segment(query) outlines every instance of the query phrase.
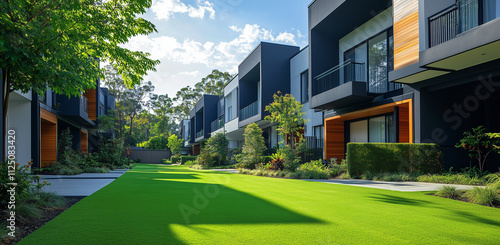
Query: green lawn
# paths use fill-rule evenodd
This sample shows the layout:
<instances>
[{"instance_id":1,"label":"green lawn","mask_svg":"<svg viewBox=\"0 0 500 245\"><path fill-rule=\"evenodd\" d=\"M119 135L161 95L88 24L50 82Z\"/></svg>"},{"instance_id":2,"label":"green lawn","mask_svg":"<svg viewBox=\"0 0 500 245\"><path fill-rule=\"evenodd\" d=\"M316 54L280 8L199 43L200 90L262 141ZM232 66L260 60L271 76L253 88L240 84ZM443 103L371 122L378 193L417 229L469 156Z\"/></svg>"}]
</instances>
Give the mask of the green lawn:
<instances>
[{"instance_id":1,"label":"green lawn","mask_svg":"<svg viewBox=\"0 0 500 245\"><path fill-rule=\"evenodd\" d=\"M303 181L260 177L203 170L197 171L181 166L138 165L106 187L86 198L23 240L20 244L259 244L465 244L500 244L500 210L418 193L408 193Z\"/></svg>"}]
</instances>

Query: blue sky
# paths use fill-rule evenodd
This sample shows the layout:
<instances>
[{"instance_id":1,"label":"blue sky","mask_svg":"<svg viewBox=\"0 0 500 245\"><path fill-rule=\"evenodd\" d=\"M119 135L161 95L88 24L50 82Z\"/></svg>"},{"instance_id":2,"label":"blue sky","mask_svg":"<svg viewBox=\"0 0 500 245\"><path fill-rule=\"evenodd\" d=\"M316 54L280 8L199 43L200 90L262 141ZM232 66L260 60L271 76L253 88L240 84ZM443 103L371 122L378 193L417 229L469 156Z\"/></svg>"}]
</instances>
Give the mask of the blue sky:
<instances>
[{"instance_id":1,"label":"blue sky","mask_svg":"<svg viewBox=\"0 0 500 245\"><path fill-rule=\"evenodd\" d=\"M156 67L157 72L150 72L143 80L152 81L156 88L154 93L161 94L167 94L172 98L179 89L188 85L193 85L215 69L236 74L238 64L262 41L273 42L298 46L302 48L307 45L307 7L312 0L166 0L153 0L153 5L143 17L155 24L158 32L145 36L134 37L124 46L132 50L138 50L152 53L152 58L161 60L161 64Z\"/></svg>"}]
</instances>

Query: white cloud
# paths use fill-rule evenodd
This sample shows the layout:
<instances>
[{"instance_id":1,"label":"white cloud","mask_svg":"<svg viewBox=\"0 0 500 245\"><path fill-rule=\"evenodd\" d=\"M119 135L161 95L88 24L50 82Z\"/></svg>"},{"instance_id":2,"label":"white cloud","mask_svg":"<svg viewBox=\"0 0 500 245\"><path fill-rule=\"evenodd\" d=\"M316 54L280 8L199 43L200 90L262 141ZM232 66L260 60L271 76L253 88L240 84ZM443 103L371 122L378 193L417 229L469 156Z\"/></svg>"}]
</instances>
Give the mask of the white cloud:
<instances>
[{"instance_id":1,"label":"white cloud","mask_svg":"<svg viewBox=\"0 0 500 245\"><path fill-rule=\"evenodd\" d=\"M276 39L277 42L282 42L294 45L296 45L295 39L295 35L287 32L286 31L284 32L279 34Z\"/></svg>"},{"instance_id":2,"label":"white cloud","mask_svg":"<svg viewBox=\"0 0 500 245\"><path fill-rule=\"evenodd\" d=\"M297 30L297 37L299 38L301 38L306 37L299 31L301 30Z\"/></svg>"},{"instance_id":3,"label":"white cloud","mask_svg":"<svg viewBox=\"0 0 500 245\"><path fill-rule=\"evenodd\" d=\"M187 5L179 0L154 0L150 9L155 13L157 19L161 20L162 19L168 20L176 13L188 14L189 17L203 19L206 13L209 18L214 19L215 17L215 11L211 2L198 0L197 2L197 6Z\"/></svg>"},{"instance_id":4,"label":"white cloud","mask_svg":"<svg viewBox=\"0 0 500 245\"><path fill-rule=\"evenodd\" d=\"M243 60L243 58L250 53L260 41L265 41L278 42L295 45L295 35L287 32L282 32L275 38L271 31L254 24L252 25L248 24L241 28L233 25L228 27L239 35L232 40L227 42L223 41L216 43L210 41L203 43L188 39L180 41L173 37L165 36L150 38L146 36L138 36L131 38L125 47L131 50L138 50L150 53L152 58L161 60L162 62L167 61L185 65L201 64L211 69L218 69L227 71L231 73L236 73L238 64ZM195 76L193 72L191 75Z\"/></svg>"},{"instance_id":5,"label":"white cloud","mask_svg":"<svg viewBox=\"0 0 500 245\"><path fill-rule=\"evenodd\" d=\"M189 76L196 77L201 74L200 73L199 71L191 71L193 72L183 71L185 72L181 72L177 75L184 76Z\"/></svg>"}]
</instances>

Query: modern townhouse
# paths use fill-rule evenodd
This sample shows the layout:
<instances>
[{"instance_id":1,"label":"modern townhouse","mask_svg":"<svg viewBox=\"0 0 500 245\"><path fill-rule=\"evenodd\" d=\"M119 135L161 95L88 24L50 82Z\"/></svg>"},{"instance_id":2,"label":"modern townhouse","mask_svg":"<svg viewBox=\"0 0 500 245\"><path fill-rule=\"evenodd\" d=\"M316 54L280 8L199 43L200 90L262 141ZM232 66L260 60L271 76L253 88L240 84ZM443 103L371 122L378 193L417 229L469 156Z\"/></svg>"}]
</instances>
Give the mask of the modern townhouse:
<instances>
[{"instance_id":1,"label":"modern townhouse","mask_svg":"<svg viewBox=\"0 0 500 245\"><path fill-rule=\"evenodd\" d=\"M221 96L217 95L203 95L193 108L190 113L190 143L192 147L192 155L199 155L202 146L204 142L210 138L211 132L211 126L212 122L216 120L218 115L217 108L221 100Z\"/></svg>"},{"instance_id":2,"label":"modern townhouse","mask_svg":"<svg viewBox=\"0 0 500 245\"><path fill-rule=\"evenodd\" d=\"M444 0L440 1L424 0L395 1L394 8L396 12L394 19L395 25L395 61L397 61L394 71L389 74L389 80L406 84L415 89L414 122L415 142L434 142L441 145L447 164L459 167L469 167L470 163L465 151L455 149L455 145L463 136L463 132L479 126L485 126L489 132L500 132L500 111L496 106L500 104L500 18L500 0ZM493 171L498 171L500 159L491 157L486 166Z\"/></svg>"},{"instance_id":3,"label":"modern townhouse","mask_svg":"<svg viewBox=\"0 0 500 245\"><path fill-rule=\"evenodd\" d=\"M25 166L31 160L34 168L45 167L57 161L57 148L59 135L65 130L69 128L72 135L72 148L85 153L96 151L98 146L99 134L109 138L114 137L113 129L98 131L98 117L109 114L111 110L115 109L115 97L105 88L101 88L99 80L96 80L96 89L89 90L77 97L68 97L64 95L58 95L49 89L43 96L30 92L24 94L17 91L12 92L9 101L6 130L12 129L16 131L16 161Z\"/></svg>"},{"instance_id":4,"label":"modern townhouse","mask_svg":"<svg viewBox=\"0 0 500 245\"><path fill-rule=\"evenodd\" d=\"M393 12L392 1L360 1L356 0L340 1L316 0L309 7L310 69L309 75L310 79L309 87L311 99L309 103L310 109L323 109L325 119L324 123L325 159L335 158L340 159L345 159L346 146L347 142L414 142L412 125L413 89L388 81L388 73L394 69L395 62L394 57L394 49L395 35L393 25Z\"/></svg>"},{"instance_id":5,"label":"modern townhouse","mask_svg":"<svg viewBox=\"0 0 500 245\"><path fill-rule=\"evenodd\" d=\"M316 0L309 7L310 79L310 108L325 110L325 157L344 159L347 142L405 142L414 143L435 142L442 146L447 166L470 166L464 151L456 150L454 146L462 136L463 132L480 125L486 126L489 131L500 132L500 117L497 109L492 106L499 103L498 69L500 52L498 31L500 26L498 0L486 0L435 1L429 0L375 0L371 1L353 0L338 1Z\"/></svg>"},{"instance_id":6,"label":"modern townhouse","mask_svg":"<svg viewBox=\"0 0 500 245\"><path fill-rule=\"evenodd\" d=\"M279 91L283 94L290 93L290 58L299 52L299 47L293 46L261 42L244 60L238 67L238 94L238 105L240 109L238 120L238 126L240 133L244 132L244 128L251 123L256 123L263 131L263 136L268 149L279 143L278 134L274 125L263 119L270 113L265 111L265 107L269 104L273 102L273 95Z\"/></svg>"}]
</instances>

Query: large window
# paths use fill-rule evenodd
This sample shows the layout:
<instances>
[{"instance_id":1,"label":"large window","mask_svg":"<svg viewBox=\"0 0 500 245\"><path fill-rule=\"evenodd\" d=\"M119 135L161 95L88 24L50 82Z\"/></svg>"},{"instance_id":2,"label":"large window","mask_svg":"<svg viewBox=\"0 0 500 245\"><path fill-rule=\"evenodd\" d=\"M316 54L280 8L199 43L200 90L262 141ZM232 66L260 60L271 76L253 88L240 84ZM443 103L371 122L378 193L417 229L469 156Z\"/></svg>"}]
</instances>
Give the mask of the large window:
<instances>
[{"instance_id":1,"label":"large window","mask_svg":"<svg viewBox=\"0 0 500 245\"><path fill-rule=\"evenodd\" d=\"M350 128L350 142L358 142L362 143L366 142L381 143L396 143L397 140L396 135L396 130L394 116L393 114L390 114L382 116L378 116L352 122L349 124Z\"/></svg>"},{"instance_id":2,"label":"large window","mask_svg":"<svg viewBox=\"0 0 500 245\"><path fill-rule=\"evenodd\" d=\"M391 28L363 42L344 53L344 62L351 62L344 67L344 82L353 81L366 81L368 91L372 93L384 93L400 87L393 83L389 83L388 78L388 73L393 70L394 66L393 61L394 51L393 30Z\"/></svg>"},{"instance_id":3,"label":"large window","mask_svg":"<svg viewBox=\"0 0 500 245\"><path fill-rule=\"evenodd\" d=\"M300 89L301 95L300 93L302 103L307 103L308 101L308 70L307 70L301 74L300 77Z\"/></svg>"}]
</instances>

